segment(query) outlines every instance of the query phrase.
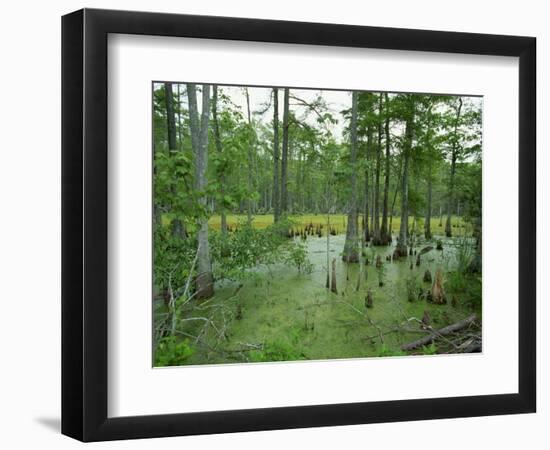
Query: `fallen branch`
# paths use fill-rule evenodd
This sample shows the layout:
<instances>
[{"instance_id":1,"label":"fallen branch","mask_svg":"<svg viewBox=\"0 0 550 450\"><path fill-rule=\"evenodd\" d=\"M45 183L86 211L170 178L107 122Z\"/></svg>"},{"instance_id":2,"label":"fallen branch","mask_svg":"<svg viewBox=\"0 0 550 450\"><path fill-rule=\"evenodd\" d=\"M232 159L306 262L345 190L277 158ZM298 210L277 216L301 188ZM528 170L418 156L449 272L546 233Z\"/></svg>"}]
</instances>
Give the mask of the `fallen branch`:
<instances>
[{"instance_id":1,"label":"fallen branch","mask_svg":"<svg viewBox=\"0 0 550 450\"><path fill-rule=\"evenodd\" d=\"M417 340L407 344L402 345L401 349L405 351L413 350L423 346L428 345L440 337L448 335L455 332L463 329L475 323L477 319L475 313L465 319L440 329L434 331L429 335Z\"/></svg>"},{"instance_id":2,"label":"fallen branch","mask_svg":"<svg viewBox=\"0 0 550 450\"><path fill-rule=\"evenodd\" d=\"M366 311L365 314L365 315L370 325L374 327L377 331L378 332L378 336L382 344L384 344L384 340L383 336L384 334L380 328L380 327L375 324L370 317Z\"/></svg>"}]
</instances>

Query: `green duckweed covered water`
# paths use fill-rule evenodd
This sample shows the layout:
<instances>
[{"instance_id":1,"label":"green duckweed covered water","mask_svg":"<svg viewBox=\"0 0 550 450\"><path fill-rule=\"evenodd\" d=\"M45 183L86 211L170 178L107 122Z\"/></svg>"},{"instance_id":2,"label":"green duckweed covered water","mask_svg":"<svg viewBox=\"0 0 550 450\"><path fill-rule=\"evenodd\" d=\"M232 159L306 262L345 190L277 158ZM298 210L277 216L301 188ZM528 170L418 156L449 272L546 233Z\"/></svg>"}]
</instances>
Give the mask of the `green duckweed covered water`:
<instances>
[{"instance_id":1,"label":"green duckweed covered water","mask_svg":"<svg viewBox=\"0 0 550 450\"><path fill-rule=\"evenodd\" d=\"M417 321L428 311L433 328L439 328L464 318L473 312L480 314L481 301L472 303L471 289L466 293L452 287L446 281L457 267L457 250L460 238L436 238L430 242L420 242L414 247L417 252L430 244L434 248L421 256L421 265L416 267L416 256L409 256L398 261L387 261L386 256L393 253L395 242L390 246L365 248L369 264L361 268L359 264L345 264L341 257L345 235L330 236L330 260L335 259L336 263L338 295L326 290L327 237L308 237L306 241L308 256L313 268L312 273L299 273L295 267L281 264L254 269L242 282L217 282L215 296L199 306L194 316L214 311L213 321L217 328L205 326L199 321L188 331L194 336L200 332L200 339L186 338L194 353L184 362L188 365L287 360L311 360L400 355L400 346L425 335ZM431 283L421 281L427 268L435 278L435 270L442 270L448 301L445 305L430 304L424 299L408 300L407 280L416 283L419 291L425 292L430 289ZM379 286L379 273L374 264L375 257L380 254L383 265L383 286ZM373 297L373 307L367 309L365 305L366 294L370 289ZM443 241L443 251L436 250L436 239ZM481 280L475 279L479 284L479 296ZM358 277L361 281L357 290Z\"/></svg>"}]
</instances>

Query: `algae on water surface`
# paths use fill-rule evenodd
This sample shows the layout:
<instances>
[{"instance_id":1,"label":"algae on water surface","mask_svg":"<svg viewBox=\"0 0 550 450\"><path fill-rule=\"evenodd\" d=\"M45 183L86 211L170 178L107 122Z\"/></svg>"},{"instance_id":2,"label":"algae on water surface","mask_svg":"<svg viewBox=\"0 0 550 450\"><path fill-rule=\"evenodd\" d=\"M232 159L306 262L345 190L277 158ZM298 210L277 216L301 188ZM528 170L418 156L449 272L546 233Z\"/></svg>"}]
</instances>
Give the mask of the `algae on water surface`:
<instances>
[{"instance_id":1,"label":"algae on water surface","mask_svg":"<svg viewBox=\"0 0 550 450\"><path fill-rule=\"evenodd\" d=\"M433 274L440 269L446 278L451 276L458 266L457 249L460 238L437 238L443 240L443 251L436 250L434 243L417 243L414 254L397 261L388 261L387 257L393 253L394 246L366 247L364 255L369 264L345 264L341 258L345 235L330 236L329 263L335 258L338 293L334 294L326 288L327 270L327 237L308 237L305 242L309 259L314 269L309 273L301 273L293 267L283 264L258 267L240 282L225 281L217 283L215 296L204 304L198 306L199 311L213 313L211 326L201 320L189 321L188 335L201 339L186 338L193 351L185 361L185 365L249 362L333 359L401 355L401 345L419 338L425 333L418 321L427 315L434 330L461 319L475 310L479 315L480 303L472 303L471 292L448 291L456 301L438 305L427 302L424 295L431 287L431 283L422 280L427 269ZM418 252L429 245L434 247L420 257L420 265L416 265ZM366 297L370 290L373 301L373 308L366 308ZM379 254L383 269L376 269L374 262ZM416 298L410 299L411 285L416 291ZM430 348L424 348L423 353L430 353ZM382 271L383 285L379 283Z\"/></svg>"}]
</instances>

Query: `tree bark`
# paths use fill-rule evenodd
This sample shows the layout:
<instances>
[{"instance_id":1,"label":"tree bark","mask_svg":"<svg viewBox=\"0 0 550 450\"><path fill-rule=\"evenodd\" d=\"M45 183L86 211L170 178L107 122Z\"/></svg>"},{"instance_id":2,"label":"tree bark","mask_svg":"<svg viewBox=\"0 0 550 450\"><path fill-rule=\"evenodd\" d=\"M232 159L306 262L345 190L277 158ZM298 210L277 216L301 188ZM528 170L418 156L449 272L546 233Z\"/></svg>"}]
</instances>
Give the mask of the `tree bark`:
<instances>
[{"instance_id":1,"label":"tree bark","mask_svg":"<svg viewBox=\"0 0 550 450\"><path fill-rule=\"evenodd\" d=\"M252 220L252 212L253 204L251 199L253 188L253 154L255 142L255 132L253 128L251 117L250 100L248 88L245 88L246 99L247 105L247 114L250 137L251 142L249 142L247 157L248 155L248 188L247 211L247 222L250 227Z\"/></svg>"},{"instance_id":2,"label":"tree bark","mask_svg":"<svg viewBox=\"0 0 550 450\"><path fill-rule=\"evenodd\" d=\"M388 203L390 179L390 146L391 142L390 139L389 124L390 120L389 115L389 103L388 94L385 93L385 127L385 177L384 186L383 209L382 214L381 237L382 244L388 244L391 239L391 233L388 229Z\"/></svg>"},{"instance_id":3,"label":"tree bark","mask_svg":"<svg viewBox=\"0 0 550 450\"><path fill-rule=\"evenodd\" d=\"M183 136L184 133L183 128L181 100L181 92L180 90L181 84L177 84L177 88L176 93L177 99L176 103L177 107L177 123L176 127L177 129L178 145L178 149L182 150Z\"/></svg>"},{"instance_id":4,"label":"tree bark","mask_svg":"<svg viewBox=\"0 0 550 450\"><path fill-rule=\"evenodd\" d=\"M410 97L407 102L409 102L406 121L404 146L403 151L403 173L401 181L401 219L400 230L398 240L394 254L395 257L407 256L408 221L408 175L410 155L412 149L413 131L413 126L415 110L414 100Z\"/></svg>"},{"instance_id":5,"label":"tree bark","mask_svg":"<svg viewBox=\"0 0 550 450\"><path fill-rule=\"evenodd\" d=\"M331 291L336 294L338 293L337 290L336 268L336 260L334 257L332 260L332 270L331 287Z\"/></svg>"},{"instance_id":6,"label":"tree bark","mask_svg":"<svg viewBox=\"0 0 550 450\"><path fill-rule=\"evenodd\" d=\"M424 231L425 239L430 240L432 239L431 225L432 203L432 171L433 163L432 158L433 154L431 146L431 105L427 112L428 115L426 135L427 136L426 143L426 149L428 153L428 173L427 180L428 184L427 189L427 206L426 210Z\"/></svg>"},{"instance_id":7,"label":"tree bark","mask_svg":"<svg viewBox=\"0 0 550 450\"><path fill-rule=\"evenodd\" d=\"M355 263L358 262L358 244L357 221L357 191L356 193L357 178L355 169L357 157L357 121L358 99L358 94L355 90L352 94L352 114L350 128L351 139L350 154L350 165L352 169L350 178L351 198L347 224L346 237L343 254L343 260L349 263L351 262Z\"/></svg>"},{"instance_id":8,"label":"tree bark","mask_svg":"<svg viewBox=\"0 0 550 450\"><path fill-rule=\"evenodd\" d=\"M273 114L273 131L274 135L273 146L273 197L272 201L274 210L274 222L278 222L280 217L280 212L279 171L279 128L278 105L278 88L273 88L274 111Z\"/></svg>"},{"instance_id":9,"label":"tree bark","mask_svg":"<svg viewBox=\"0 0 550 450\"><path fill-rule=\"evenodd\" d=\"M364 241L369 242L371 238L370 232L373 231L369 224L369 214L370 204L369 199L370 195L369 182L369 156L371 152L372 142L372 128L370 124L368 124L367 129L367 139L365 155L366 162L365 175L365 199L363 219L363 227Z\"/></svg>"},{"instance_id":10,"label":"tree bark","mask_svg":"<svg viewBox=\"0 0 550 450\"><path fill-rule=\"evenodd\" d=\"M165 91L165 97L167 117L167 126L168 148L171 152L177 150L176 128L175 119L174 104L172 83L164 83Z\"/></svg>"},{"instance_id":11,"label":"tree bark","mask_svg":"<svg viewBox=\"0 0 550 450\"><path fill-rule=\"evenodd\" d=\"M401 183L402 171L403 161L401 158L400 166L398 171L398 175L395 187L395 189L391 207L389 220L388 235L390 239L392 238L393 228L393 223L392 225L394 214L395 216L395 208L397 197Z\"/></svg>"},{"instance_id":12,"label":"tree bark","mask_svg":"<svg viewBox=\"0 0 550 450\"><path fill-rule=\"evenodd\" d=\"M285 88L284 91L283 118L283 131L282 150L281 173L281 214L285 215L288 209L288 194L287 190L288 178L287 171L288 173L288 160L289 138L289 88Z\"/></svg>"},{"instance_id":13,"label":"tree bark","mask_svg":"<svg viewBox=\"0 0 550 450\"><path fill-rule=\"evenodd\" d=\"M169 154L178 150L177 141L175 112L174 107L174 102L173 87L172 83L164 83L165 91L165 99L167 118L167 137ZM186 234L185 228L180 218L177 217L172 219L171 224L171 232L173 236L181 239L185 238Z\"/></svg>"},{"instance_id":14,"label":"tree bark","mask_svg":"<svg viewBox=\"0 0 550 450\"><path fill-rule=\"evenodd\" d=\"M326 281L326 288L329 289L330 283L330 227L330 205L328 205L326 225L327 226L326 241L326 262L327 266ZM330 189L327 182L326 190L327 188L327 198L329 198L328 190Z\"/></svg>"},{"instance_id":15,"label":"tree bark","mask_svg":"<svg viewBox=\"0 0 550 450\"><path fill-rule=\"evenodd\" d=\"M382 93L379 94L378 115L378 122L377 126L378 136L376 160L375 177L374 207L374 214L373 245L382 245L379 217L380 182L380 168L381 164L382 142Z\"/></svg>"},{"instance_id":16,"label":"tree bark","mask_svg":"<svg viewBox=\"0 0 550 450\"><path fill-rule=\"evenodd\" d=\"M215 143L217 151L221 155L223 152L218 117L218 86L213 84L212 116ZM225 205L224 206L225 198L225 190L226 176L223 169L219 175L220 183L220 197L222 198L220 211L221 221L221 232L223 236L227 236L227 221Z\"/></svg>"},{"instance_id":17,"label":"tree bark","mask_svg":"<svg viewBox=\"0 0 550 450\"><path fill-rule=\"evenodd\" d=\"M450 334L461 330L475 323L477 319L476 315L474 314L462 320L452 324L446 327L436 330L428 335L422 338L410 343L402 345L401 349L404 351L408 351L413 350L426 345L430 344L441 336L445 336Z\"/></svg>"},{"instance_id":18,"label":"tree bark","mask_svg":"<svg viewBox=\"0 0 550 450\"><path fill-rule=\"evenodd\" d=\"M195 156L195 184L196 188L200 194L199 202L206 210L207 198L205 191L207 184L208 142L208 135L210 108L210 85L203 85L202 90L202 108L200 122L199 121L196 94L196 88L194 84L188 84L187 87L189 102L189 110L192 141L198 147L193 147ZM196 296L198 300L209 298L214 294L213 278L212 274L208 238L208 219L203 215L199 220L197 259Z\"/></svg>"},{"instance_id":19,"label":"tree bark","mask_svg":"<svg viewBox=\"0 0 550 450\"><path fill-rule=\"evenodd\" d=\"M428 176L427 199L427 206L426 211L424 231L425 239L430 240L432 239L431 224L432 197L432 163L431 158L429 158L428 165Z\"/></svg>"},{"instance_id":20,"label":"tree bark","mask_svg":"<svg viewBox=\"0 0 550 450\"><path fill-rule=\"evenodd\" d=\"M447 237L452 237L452 226L451 222L452 214L452 208L454 201L454 183L456 168L456 160L457 162L459 148L458 143L458 135L457 137L458 127L463 101L459 96L459 102L455 121L454 132L454 138L452 144L451 162L450 177L448 198L447 211L447 218L445 228L445 233Z\"/></svg>"}]
</instances>

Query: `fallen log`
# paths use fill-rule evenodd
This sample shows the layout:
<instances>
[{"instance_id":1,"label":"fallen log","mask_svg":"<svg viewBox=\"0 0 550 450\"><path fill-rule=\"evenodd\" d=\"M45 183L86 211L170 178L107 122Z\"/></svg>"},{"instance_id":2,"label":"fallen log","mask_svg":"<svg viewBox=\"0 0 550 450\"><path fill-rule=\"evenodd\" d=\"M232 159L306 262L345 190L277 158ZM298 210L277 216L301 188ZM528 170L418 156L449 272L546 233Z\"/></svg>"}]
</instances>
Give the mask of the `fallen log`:
<instances>
[{"instance_id":1,"label":"fallen log","mask_svg":"<svg viewBox=\"0 0 550 450\"><path fill-rule=\"evenodd\" d=\"M464 348L463 353L480 353L482 350L482 346L480 342L475 342Z\"/></svg>"},{"instance_id":2,"label":"fallen log","mask_svg":"<svg viewBox=\"0 0 550 450\"><path fill-rule=\"evenodd\" d=\"M433 246L425 246L418 254L418 256L421 256L427 253L433 249Z\"/></svg>"},{"instance_id":3,"label":"fallen log","mask_svg":"<svg viewBox=\"0 0 550 450\"><path fill-rule=\"evenodd\" d=\"M408 351L416 349L423 346L428 345L439 338L450 334L454 332L459 331L475 323L477 319L476 315L474 314L460 321L437 330L431 330L430 334L422 338L407 344L402 345L401 349L404 351Z\"/></svg>"}]
</instances>

